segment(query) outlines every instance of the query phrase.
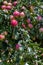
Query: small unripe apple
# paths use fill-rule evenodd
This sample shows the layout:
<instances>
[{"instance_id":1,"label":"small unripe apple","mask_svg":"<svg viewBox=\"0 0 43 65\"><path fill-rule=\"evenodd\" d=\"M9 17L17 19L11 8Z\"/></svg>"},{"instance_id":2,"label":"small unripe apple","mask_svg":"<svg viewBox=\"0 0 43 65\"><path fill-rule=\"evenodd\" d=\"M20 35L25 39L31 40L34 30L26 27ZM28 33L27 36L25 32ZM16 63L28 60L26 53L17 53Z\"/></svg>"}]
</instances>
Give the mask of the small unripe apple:
<instances>
[{"instance_id":1,"label":"small unripe apple","mask_svg":"<svg viewBox=\"0 0 43 65\"><path fill-rule=\"evenodd\" d=\"M27 19L26 22L29 23L31 22L30 19Z\"/></svg>"},{"instance_id":2,"label":"small unripe apple","mask_svg":"<svg viewBox=\"0 0 43 65\"><path fill-rule=\"evenodd\" d=\"M20 44L16 44L16 49L17 51L20 47Z\"/></svg>"},{"instance_id":3,"label":"small unripe apple","mask_svg":"<svg viewBox=\"0 0 43 65\"><path fill-rule=\"evenodd\" d=\"M18 21L13 19L12 21L11 19L11 23L12 27L16 27L18 25Z\"/></svg>"},{"instance_id":4,"label":"small unripe apple","mask_svg":"<svg viewBox=\"0 0 43 65\"><path fill-rule=\"evenodd\" d=\"M10 15L10 20L14 19L14 16L12 15Z\"/></svg>"},{"instance_id":5,"label":"small unripe apple","mask_svg":"<svg viewBox=\"0 0 43 65\"><path fill-rule=\"evenodd\" d=\"M23 12L21 12L20 15L20 17L25 17L25 13Z\"/></svg>"},{"instance_id":6,"label":"small unripe apple","mask_svg":"<svg viewBox=\"0 0 43 65\"><path fill-rule=\"evenodd\" d=\"M8 5L8 2L6 1L3 2L4 5Z\"/></svg>"},{"instance_id":7,"label":"small unripe apple","mask_svg":"<svg viewBox=\"0 0 43 65\"><path fill-rule=\"evenodd\" d=\"M16 6L18 2L16 0L15 2L14 0L13 5Z\"/></svg>"},{"instance_id":8,"label":"small unripe apple","mask_svg":"<svg viewBox=\"0 0 43 65\"><path fill-rule=\"evenodd\" d=\"M28 25L29 28L33 28L33 26L31 23L29 24Z\"/></svg>"},{"instance_id":9,"label":"small unripe apple","mask_svg":"<svg viewBox=\"0 0 43 65\"><path fill-rule=\"evenodd\" d=\"M26 28L26 27L24 23L22 23L22 26L25 30Z\"/></svg>"},{"instance_id":10,"label":"small unripe apple","mask_svg":"<svg viewBox=\"0 0 43 65\"><path fill-rule=\"evenodd\" d=\"M25 6L21 6L23 7L20 9L25 10Z\"/></svg>"},{"instance_id":11,"label":"small unripe apple","mask_svg":"<svg viewBox=\"0 0 43 65\"><path fill-rule=\"evenodd\" d=\"M6 9L6 5L2 5L1 7L2 9Z\"/></svg>"},{"instance_id":12,"label":"small unripe apple","mask_svg":"<svg viewBox=\"0 0 43 65\"><path fill-rule=\"evenodd\" d=\"M20 15L20 12L18 11L14 11L13 14L16 18L17 17Z\"/></svg>"},{"instance_id":13,"label":"small unripe apple","mask_svg":"<svg viewBox=\"0 0 43 65\"><path fill-rule=\"evenodd\" d=\"M12 6L12 3L8 3L8 6Z\"/></svg>"},{"instance_id":14,"label":"small unripe apple","mask_svg":"<svg viewBox=\"0 0 43 65\"><path fill-rule=\"evenodd\" d=\"M5 39L5 35L0 34L0 40L1 40Z\"/></svg>"},{"instance_id":15,"label":"small unripe apple","mask_svg":"<svg viewBox=\"0 0 43 65\"><path fill-rule=\"evenodd\" d=\"M10 6L6 6L6 9L9 10L13 7Z\"/></svg>"},{"instance_id":16,"label":"small unripe apple","mask_svg":"<svg viewBox=\"0 0 43 65\"><path fill-rule=\"evenodd\" d=\"M39 32L43 32L43 28L42 26L39 30Z\"/></svg>"},{"instance_id":17,"label":"small unripe apple","mask_svg":"<svg viewBox=\"0 0 43 65\"><path fill-rule=\"evenodd\" d=\"M43 19L42 18L39 14L39 16L37 16L37 20L39 21Z\"/></svg>"},{"instance_id":18,"label":"small unripe apple","mask_svg":"<svg viewBox=\"0 0 43 65\"><path fill-rule=\"evenodd\" d=\"M43 58L43 53L41 55Z\"/></svg>"},{"instance_id":19,"label":"small unripe apple","mask_svg":"<svg viewBox=\"0 0 43 65\"><path fill-rule=\"evenodd\" d=\"M4 33L0 33L3 35L7 35L8 34L7 31L2 32Z\"/></svg>"}]
</instances>

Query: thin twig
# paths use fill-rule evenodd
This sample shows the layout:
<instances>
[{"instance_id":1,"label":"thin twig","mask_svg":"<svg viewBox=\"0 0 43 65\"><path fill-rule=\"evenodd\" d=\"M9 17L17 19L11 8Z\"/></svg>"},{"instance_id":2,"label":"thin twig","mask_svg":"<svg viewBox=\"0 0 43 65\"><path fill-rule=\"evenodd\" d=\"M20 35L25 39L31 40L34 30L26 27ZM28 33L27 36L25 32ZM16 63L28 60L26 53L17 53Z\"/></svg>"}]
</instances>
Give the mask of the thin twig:
<instances>
[{"instance_id":1,"label":"thin twig","mask_svg":"<svg viewBox=\"0 0 43 65\"><path fill-rule=\"evenodd\" d=\"M36 61L36 65L38 65L37 59Z\"/></svg>"}]
</instances>

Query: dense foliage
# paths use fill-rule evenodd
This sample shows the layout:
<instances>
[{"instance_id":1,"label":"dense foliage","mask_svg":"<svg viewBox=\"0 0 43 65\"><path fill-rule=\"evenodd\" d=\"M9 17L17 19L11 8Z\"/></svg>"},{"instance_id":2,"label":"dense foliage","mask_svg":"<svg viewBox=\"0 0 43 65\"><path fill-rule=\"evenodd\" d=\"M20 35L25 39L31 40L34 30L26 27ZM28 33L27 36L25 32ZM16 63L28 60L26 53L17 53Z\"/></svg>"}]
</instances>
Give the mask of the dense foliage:
<instances>
[{"instance_id":1,"label":"dense foliage","mask_svg":"<svg viewBox=\"0 0 43 65\"><path fill-rule=\"evenodd\" d=\"M16 0L18 1L10 0L11 1L7 0L7 1L0 0L0 64L3 65L43 65L43 47L42 49L43 45L43 1L39 0Z\"/></svg>"}]
</instances>

